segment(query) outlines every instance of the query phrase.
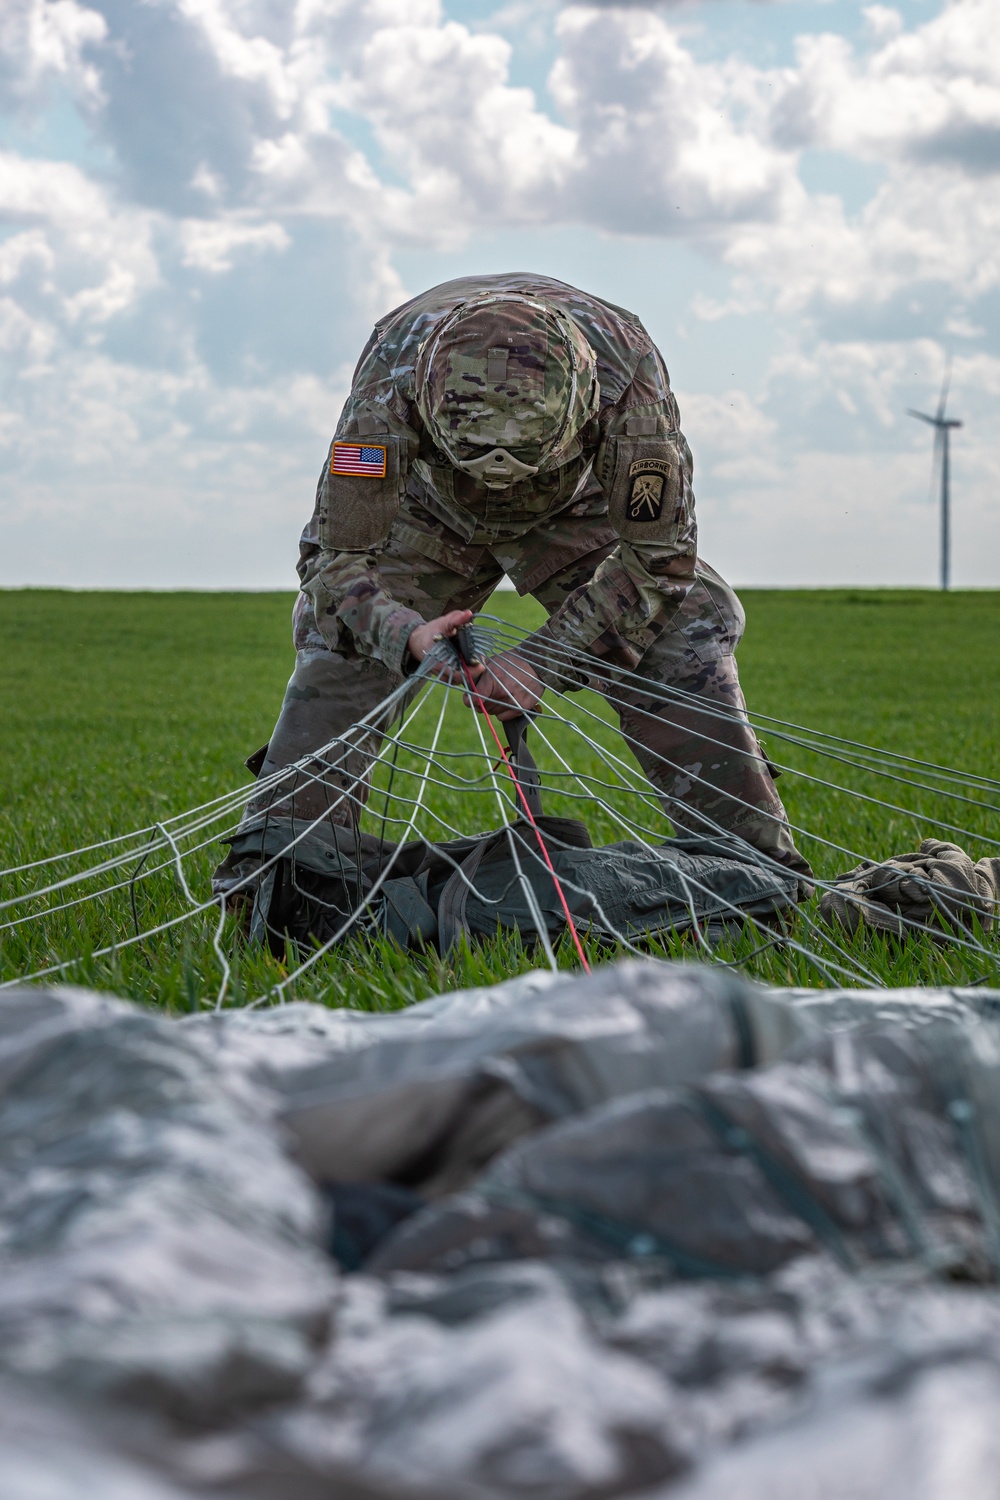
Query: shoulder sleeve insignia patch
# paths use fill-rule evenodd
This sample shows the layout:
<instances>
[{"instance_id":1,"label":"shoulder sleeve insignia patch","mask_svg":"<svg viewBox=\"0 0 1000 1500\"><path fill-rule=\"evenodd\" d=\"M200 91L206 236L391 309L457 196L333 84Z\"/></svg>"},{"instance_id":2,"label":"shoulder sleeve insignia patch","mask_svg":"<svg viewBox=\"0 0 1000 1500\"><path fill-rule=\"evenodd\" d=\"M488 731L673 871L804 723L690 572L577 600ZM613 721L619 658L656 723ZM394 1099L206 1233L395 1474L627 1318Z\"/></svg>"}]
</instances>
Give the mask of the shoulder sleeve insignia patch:
<instances>
[{"instance_id":1,"label":"shoulder sleeve insignia patch","mask_svg":"<svg viewBox=\"0 0 1000 1500\"><path fill-rule=\"evenodd\" d=\"M653 522L659 520L663 511L664 492L667 487L671 472L671 464L666 460L654 458L635 459L629 466L629 478L630 482L627 505L627 519L633 522Z\"/></svg>"},{"instance_id":2,"label":"shoulder sleeve insignia patch","mask_svg":"<svg viewBox=\"0 0 1000 1500\"><path fill-rule=\"evenodd\" d=\"M346 475L381 479L386 476L386 447L379 445L359 444L346 442L334 442L329 465L331 475Z\"/></svg>"}]
</instances>

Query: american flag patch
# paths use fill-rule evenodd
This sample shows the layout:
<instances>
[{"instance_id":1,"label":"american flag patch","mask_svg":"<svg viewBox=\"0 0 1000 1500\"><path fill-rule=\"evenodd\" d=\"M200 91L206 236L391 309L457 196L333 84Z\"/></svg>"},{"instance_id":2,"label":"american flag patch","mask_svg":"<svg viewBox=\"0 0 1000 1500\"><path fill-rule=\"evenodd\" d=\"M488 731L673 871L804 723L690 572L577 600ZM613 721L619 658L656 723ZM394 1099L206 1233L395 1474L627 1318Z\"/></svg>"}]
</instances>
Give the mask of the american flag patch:
<instances>
[{"instance_id":1,"label":"american flag patch","mask_svg":"<svg viewBox=\"0 0 1000 1500\"><path fill-rule=\"evenodd\" d=\"M339 442L333 445L330 467L331 474L339 474L377 478L385 477L386 470L386 448L382 446L373 446Z\"/></svg>"}]
</instances>

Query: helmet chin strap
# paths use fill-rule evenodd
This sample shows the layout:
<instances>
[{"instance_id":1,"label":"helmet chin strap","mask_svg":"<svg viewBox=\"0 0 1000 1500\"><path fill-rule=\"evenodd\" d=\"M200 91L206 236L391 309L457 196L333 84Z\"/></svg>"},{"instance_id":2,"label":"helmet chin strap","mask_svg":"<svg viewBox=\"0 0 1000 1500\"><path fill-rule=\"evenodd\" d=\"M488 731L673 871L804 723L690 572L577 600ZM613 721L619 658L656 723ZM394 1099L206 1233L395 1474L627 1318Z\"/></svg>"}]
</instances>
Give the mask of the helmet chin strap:
<instances>
[{"instance_id":1,"label":"helmet chin strap","mask_svg":"<svg viewBox=\"0 0 1000 1500\"><path fill-rule=\"evenodd\" d=\"M504 449L498 447L474 460L457 462L457 467L491 489L506 489L515 483L539 473L538 466L525 465Z\"/></svg>"}]
</instances>

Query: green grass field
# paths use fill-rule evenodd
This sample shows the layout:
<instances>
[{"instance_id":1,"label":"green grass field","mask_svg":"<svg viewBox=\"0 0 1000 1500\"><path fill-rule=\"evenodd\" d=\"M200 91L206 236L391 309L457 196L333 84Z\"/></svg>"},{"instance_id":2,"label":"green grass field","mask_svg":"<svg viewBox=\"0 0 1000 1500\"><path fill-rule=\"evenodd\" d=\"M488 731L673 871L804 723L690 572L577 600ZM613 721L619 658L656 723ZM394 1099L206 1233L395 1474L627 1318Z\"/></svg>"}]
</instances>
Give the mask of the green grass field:
<instances>
[{"instance_id":1,"label":"green grass field","mask_svg":"<svg viewBox=\"0 0 1000 1500\"><path fill-rule=\"evenodd\" d=\"M269 734L291 664L288 594L97 594L34 590L0 592L0 668L4 769L0 790L0 866L6 868L156 823L248 780L241 763ZM754 711L985 776L1000 778L1000 594L902 591L745 592L749 628L739 656L746 694ZM83 954L65 976L180 1010L213 1000L219 983L213 911L105 958L86 957L97 949L183 912L185 904L171 871L162 871L134 887L103 905L87 901L2 934L3 980ZM1000 819L988 807L956 804L911 786L902 787L783 742L776 730L764 736L772 760L916 809L916 817L886 811L789 773L780 784L792 821L831 841L872 857L916 846L934 815L961 824L980 838L1000 838ZM503 979L540 961L517 944L499 940L445 960L359 944L319 962L295 987L297 997L368 1006L396 1006L448 987ZM843 946L884 984L1000 982L985 959L918 939L902 947L861 936ZM233 923L223 939L233 959L232 1002L263 996L287 966L244 947ZM748 972L778 984L822 982L801 955L773 949L748 963ZM431 808L462 829L496 822L474 796L432 788ZM451 706L444 741L449 749L477 744L471 713ZM500 593L490 608L518 625L531 626L540 613L534 604ZM855 862L820 844L803 842L819 873L831 875ZM193 888L203 896L219 848L208 846L189 861ZM34 885L45 871L0 880L0 900ZM624 836L609 819L586 815L596 840ZM698 958L690 939L677 938L662 951ZM740 945L718 950L730 962L756 944L749 933ZM599 737L617 754L621 743L609 725ZM581 811L558 796L547 804L551 811ZM955 834L978 857L990 846ZM432 715L426 709L413 733L427 735ZM574 956L565 944L559 958L568 965Z\"/></svg>"}]
</instances>

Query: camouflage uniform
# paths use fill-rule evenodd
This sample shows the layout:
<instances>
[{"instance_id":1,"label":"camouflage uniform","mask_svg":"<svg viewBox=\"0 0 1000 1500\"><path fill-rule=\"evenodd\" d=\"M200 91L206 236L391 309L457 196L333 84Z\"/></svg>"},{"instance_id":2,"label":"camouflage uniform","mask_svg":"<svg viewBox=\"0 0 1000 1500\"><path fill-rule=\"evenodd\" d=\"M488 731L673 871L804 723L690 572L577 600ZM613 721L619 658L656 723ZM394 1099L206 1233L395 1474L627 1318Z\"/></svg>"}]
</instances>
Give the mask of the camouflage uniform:
<instances>
[{"instance_id":1,"label":"camouflage uniform","mask_svg":"<svg viewBox=\"0 0 1000 1500\"><path fill-rule=\"evenodd\" d=\"M479 609L505 574L542 604L550 618L531 638L532 660L546 686L574 689L588 679L565 667L560 647L585 652L592 664L591 679L616 666L695 695L723 718L615 685L623 734L679 829L700 831L717 822L796 869L809 870L792 842L775 786L747 719L733 654L745 624L739 601L717 573L697 557L691 457L663 361L637 317L548 277L506 275L456 280L426 292L380 320L363 352L319 482L314 513L302 536L294 629L297 663L260 774L267 775L317 748L376 706L413 666L406 644L414 627L455 608ZM480 460L486 482L456 466L448 431L476 421L494 389L527 396L508 421L511 448L534 421L526 441L556 454L554 461L503 489L490 488L487 459ZM511 295L542 304L532 317L572 368L574 420L558 431L543 372L517 337L521 304L503 302ZM435 360L436 339L455 311L483 307L490 362L488 382L463 372L461 348ZM330 803L329 788L312 782L295 788L295 811L313 817ZM363 447L379 471L356 475L337 471L350 447ZM358 757L345 768L353 776L363 765ZM434 426L425 407L435 402Z\"/></svg>"}]
</instances>

